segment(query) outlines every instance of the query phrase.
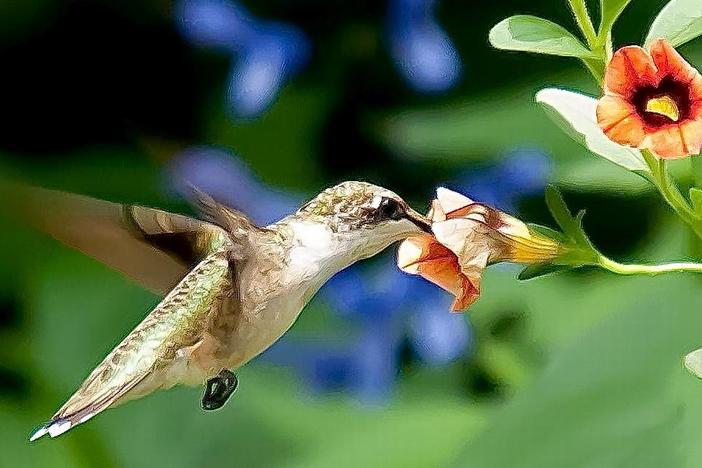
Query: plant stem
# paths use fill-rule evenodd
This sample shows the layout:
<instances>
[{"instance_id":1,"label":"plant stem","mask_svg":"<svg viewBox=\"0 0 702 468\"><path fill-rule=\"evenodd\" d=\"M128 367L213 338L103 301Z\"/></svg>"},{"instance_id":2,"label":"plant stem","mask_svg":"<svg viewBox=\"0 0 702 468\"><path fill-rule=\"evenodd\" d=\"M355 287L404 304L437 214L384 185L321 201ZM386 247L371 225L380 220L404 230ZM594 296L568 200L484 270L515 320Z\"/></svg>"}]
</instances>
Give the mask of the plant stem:
<instances>
[{"instance_id":1,"label":"plant stem","mask_svg":"<svg viewBox=\"0 0 702 468\"><path fill-rule=\"evenodd\" d=\"M588 70L596 80L598 85L601 86L604 80L604 62L598 59L593 59L583 58L582 61Z\"/></svg>"},{"instance_id":2,"label":"plant stem","mask_svg":"<svg viewBox=\"0 0 702 468\"><path fill-rule=\"evenodd\" d=\"M593 52L594 57L581 59L588 70L596 80L599 86L602 84L604 77L604 69L608 59L605 50L600 42L596 31L590 17L585 0L568 0L569 5L575 17L578 26L586 40L588 47Z\"/></svg>"},{"instance_id":3,"label":"plant stem","mask_svg":"<svg viewBox=\"0 0 702 468\"><path fill-rule=\"evenodd\" d=\"M591 49L594 47L597 41L597 35L587 9L587 6L584 0L568 0L569 5L575 17L577 23Z\"/></svg>"},{"instance_id":4,"label":"plant stem","mask_svg":"<svg viewBox=\"0 0 702 468\"><path fill-rule=\"evenodd\" d=\"M603 47L605 60L606 63L609 63L613 55L613 50L612 37L611 30L606 37L605 39L605 43Z\"/></svg>"},{"instance_id":5,"label":"plant stem","mask_svg":"<svg viewBox=\"0 0 702 468\"><path fill-rule=\"evenodd\" d=\"M642 264L622 264L601 255L597 265L611 272L622 275L648 275L653 276L661 274L676 272L687 272L702 273L702 264L690 262L677 262L671 263L646 265Z\"/></svg>"},{"instance_id":6,"label":"plant stem","mask_svg":"<svg viewBox=\"0 0 702 468\"><path fill-rule=\"evenodd\" d=\"M650 178L661 194L664 199L680 218L692 228L696 235L702 239L702 220L690 205L686 198L682 195L669 173L667 169L665 160L659 159L647 150L643 150L642 155L651 172Z\"/></svg>"}]
</instances>

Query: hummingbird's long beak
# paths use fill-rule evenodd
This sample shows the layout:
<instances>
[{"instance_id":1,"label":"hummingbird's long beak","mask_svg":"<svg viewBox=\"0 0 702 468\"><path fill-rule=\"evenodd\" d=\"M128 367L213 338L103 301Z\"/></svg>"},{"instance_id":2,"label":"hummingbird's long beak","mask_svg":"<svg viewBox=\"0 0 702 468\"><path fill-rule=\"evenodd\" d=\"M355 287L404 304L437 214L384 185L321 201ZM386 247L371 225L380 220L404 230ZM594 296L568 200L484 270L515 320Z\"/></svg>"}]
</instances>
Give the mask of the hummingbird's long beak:
<instances>
[{"instance_id":1,"label":"hummingbird's long beak","mask_svg":"<svg viewBox=\"0 0 702 468\"><path fill-rule=\"evenodd\" d=\"M431 222L426 216L422 215L411 208L407 206L406 213L406 218L415 224L418 228L427 233L432 233Z\"/></svg>"}]
</instances>

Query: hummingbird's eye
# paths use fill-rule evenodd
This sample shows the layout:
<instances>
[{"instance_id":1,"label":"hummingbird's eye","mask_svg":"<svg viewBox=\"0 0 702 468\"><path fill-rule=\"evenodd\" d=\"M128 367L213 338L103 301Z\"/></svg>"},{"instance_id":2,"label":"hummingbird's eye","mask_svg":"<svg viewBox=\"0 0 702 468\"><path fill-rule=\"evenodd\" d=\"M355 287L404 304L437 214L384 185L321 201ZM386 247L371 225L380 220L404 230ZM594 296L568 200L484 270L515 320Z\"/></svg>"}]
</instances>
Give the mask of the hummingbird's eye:
<instances>
[{"instance_id":1,"label":"hummingbird's eye","mask_svg":"<svg viewBox=\"0 0 702 468\"><path fill-rule=\"evenodd\" d=\"M376 214L378 220L399 220L405 217L406 213L404 208L400 202L392 198L387 197L383 197L377 209Z\"/></svg>"}]
</instances>

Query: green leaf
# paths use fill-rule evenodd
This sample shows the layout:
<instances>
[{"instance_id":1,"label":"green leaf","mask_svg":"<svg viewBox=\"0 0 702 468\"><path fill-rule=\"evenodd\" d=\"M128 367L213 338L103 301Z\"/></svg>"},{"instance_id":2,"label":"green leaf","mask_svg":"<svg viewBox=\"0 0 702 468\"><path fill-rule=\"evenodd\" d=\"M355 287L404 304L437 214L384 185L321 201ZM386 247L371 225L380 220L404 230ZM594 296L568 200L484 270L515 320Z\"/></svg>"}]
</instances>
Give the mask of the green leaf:
<instances>
[{"instance_id":1,"label":"green leaf","mask_svg":"<svg viewBox=\"0 0 702 468\"><path fill-rule=\"evenodd\" d=\"M570 266L551 264L553 263L539 263L537 264L533 264L526 267L519 273L517 278L523 281L528 280L553 273L566 270L571 268Z\"/></svg>"},{"instance_id":2,"label":"green leaf","mask_svg":"<svg viewBox=\"0 0 702 468\"><path fill-rule=\"evenodd\" d=\"M702 188L702 156L690 157L690 159L692 172L694 184Z\"/></svg>"},{"instance_id":3,"label":"green leaf","mask_svg":"<svg viewBox=\"0 0 702 468\"><path fill-rule=\"evenodd\" d=\"M576 242L581 246L594 250L594 247L591 243L588 237L585 235L583 227L583 219L587 211L583 209L579 211L576 215L574 220L577 227L578 228L577 235L575 238Z\"/></svg>"},{"instance_id":4,"label":"green leaf","mask_svg":"<svg viewBox=\"0 0 702 468\"><path fill-rule=\"evenodd\" d=\"M516 15L508 18L500 22L492 28L489 34L490 44L499 49L530 52L568 57L587 58L595 58L594 54L584 46L580 40L564 28L557 24L545 19L529 15Z\"/></svg>"},{"instance_id":5,"label":"green leaf","mask_svg":"<svg viewBox=\"0 0 702 468\"><path fill-rule=\"evenodd\" d=\"M518 390L512 399L504 405L481 434L469 440L453 466L476 468L508 467L533 468L558 467L581 468L604 467L651 467L681 468L699 465L699 438L702 415L700 408L701 383L685 375L679 356L701 344L702 316L689 288L695 288L695 278L672 277L634 278L601 283L610 290L605 294L591 283L583 287L581 296L573 290L559 300L560 310L554 306L541 318L546 324L557 320L578 321L588 309L597 309L606 315L597 325L573 335L546 357L548 365L524 388ZM543 286L545 291L547 285L536 282L524 286ZM503 448L509 439L509 451Z\"/></svg>"},{"instance_id":6,"label":"green leaf","mask_svg":"<svg viewBox=\"0 0 702 468\"><path fill-rule=\"evenodd\" d=\"M701 35L702 35L702 2L699 0L671 0L659 13L651 26L645 42L647 46L656 39L661 38L667 39L673 47L679 46Z\"/></svg>"},{"instance_id":7,"label":"green leaf","mask_svg":"<svg viewBox=\"0 0 702 468\"><path fill-rule=\"evenodd\" d=\"M573 266L593 263L599 254L584 232L582 225L582 220L585 214L585 210L580 210L575 217L573 217L564 200L560 192L554 186L550 185L546 188L545 195L547 207L559 226L572 243L567 251L558 258L560 264Z\"/></svg>"},{"instance_id":8,"label":"green leaf","mask_svg":"<svg viewBox=\"0 0 702 468\"><path fill-rule=\"evenodd\" d=\"M574 92L553 88L549 88L540 90L536 95L536 100L545 110L548 115L570 136L592 152L626 169L642 174L650 173L639 150L620 145L610 140L602 131L596 122L596 112L597 100L587 96Z\"/></svg>"},{"instance_id":9,"label":"green leaf","mask_svg":"<svg viewBox=\"0 0 702 468\"><path fill-rule=\"evenodd\" d=\"M572 239L577 239L580 235L580 228L567 206L560 192L552 185L547 185L545 192L545 197L547 206L551 214L558 225L566 236Z\"/></svg>"},{"instance_id":10,"label":"green leaf","mask_svg":"<svg viewBox=\"0 0 702 468\"><path fill-rule=\"evenodd\" d=\"M599 37L604 38L608 37L609 33L618 17L630 2L632 0L601 0L600 3L602 15L600 25Z\"/></svg>"},{"instance_id":11,"label":"green leaf","mask_svg":"<svg viewBox=\"0 0 702 468\"><path fill-rule=\"evenodd\" d=\"M702 214L702 189L696 187L692 187L689 192L690 199L694 208L695 212Z\"/></svg>"}]
</instances>

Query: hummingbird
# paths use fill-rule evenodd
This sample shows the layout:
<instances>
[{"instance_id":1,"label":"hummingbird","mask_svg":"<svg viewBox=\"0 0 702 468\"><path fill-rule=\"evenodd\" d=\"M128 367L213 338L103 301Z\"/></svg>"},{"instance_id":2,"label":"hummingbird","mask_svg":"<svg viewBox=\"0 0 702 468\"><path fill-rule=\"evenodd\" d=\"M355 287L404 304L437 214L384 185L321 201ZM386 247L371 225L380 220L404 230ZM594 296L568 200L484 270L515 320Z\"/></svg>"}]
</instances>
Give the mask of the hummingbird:
<instances>
[{"instance_id":1,"label":"hummingbird","mask_svg":"<svg viewBox=\"0 0 702 468\"><path fill-rule=\"evenodd\" d=\"M220 409L238 387L236 371L276 342L293 324L306 304L329 278L355 262L373 256L397 241L431 230L429 221L393 192L367 182L347 181L325 190L295 212L264 228L255 225L242 213L219 203L194 187L191 199L199 214L199 219L143 206L119 204L51 190L26 187L20 190L19 215L52 237L116 269L164 298L106 357L50 420L32 433L30 442L46 435L56 437L107 409L175 385L206 385L200 406L205 410Z\"/></svg>"}]
</instances>

